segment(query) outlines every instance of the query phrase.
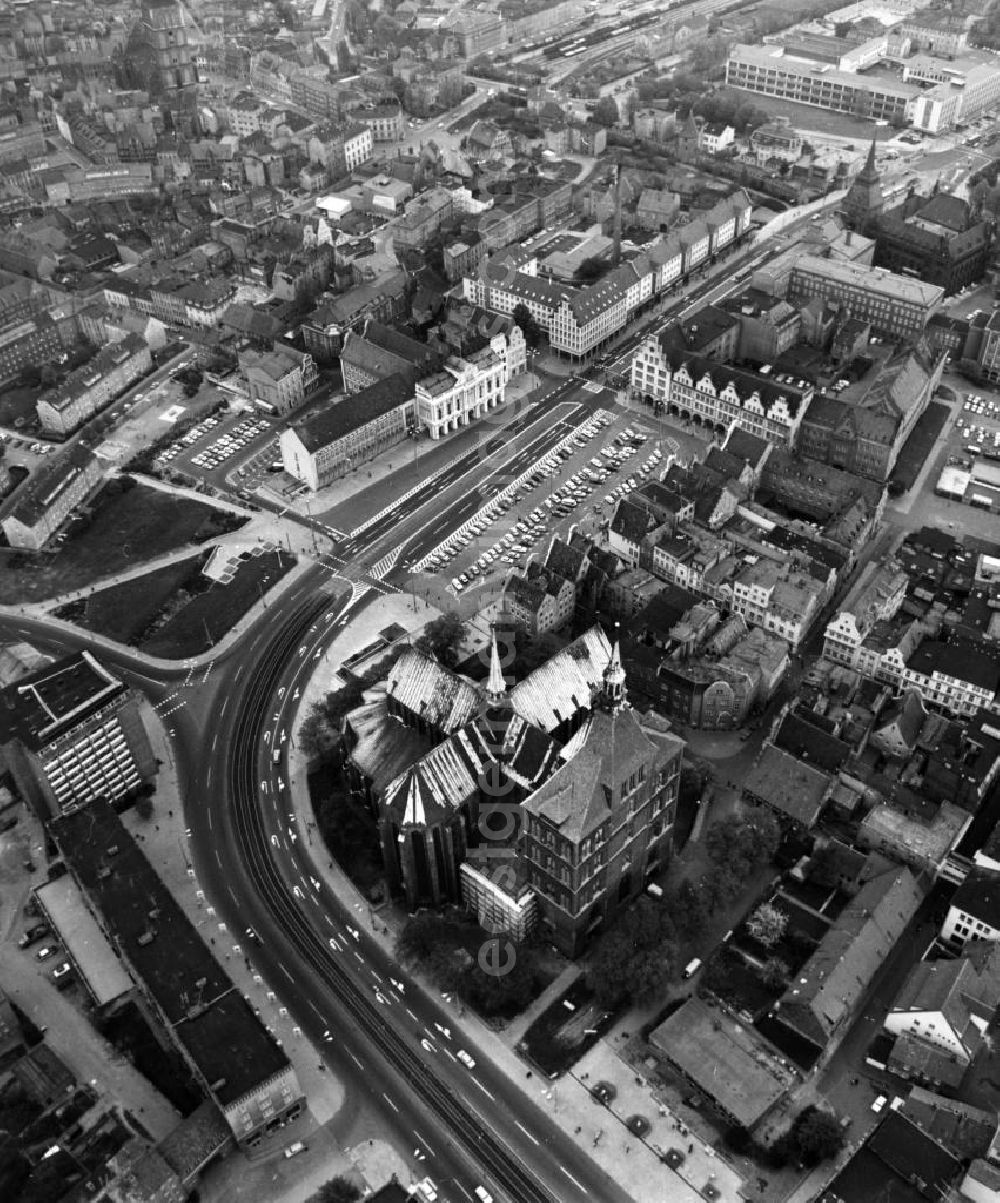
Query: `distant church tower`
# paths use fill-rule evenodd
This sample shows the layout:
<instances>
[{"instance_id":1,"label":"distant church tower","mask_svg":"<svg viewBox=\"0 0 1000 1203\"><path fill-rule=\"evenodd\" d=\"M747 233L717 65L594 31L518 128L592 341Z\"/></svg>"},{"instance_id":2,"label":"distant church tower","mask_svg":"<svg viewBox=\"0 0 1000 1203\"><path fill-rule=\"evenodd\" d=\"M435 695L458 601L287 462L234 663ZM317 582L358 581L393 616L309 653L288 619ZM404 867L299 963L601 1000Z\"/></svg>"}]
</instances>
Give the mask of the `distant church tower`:
<instances>
[{"instance_id":1,"label":"distant church tower","mask_svg":"<svg viewBox=\"0 0 1000 1203\"><path fill-rule=\"evenodd\" d=\"M865 165L852 184L844 201L844 213L848 226L857 233L868 234L872 225L884 208L885 202L875 158L876 143L873 138Z\"/></svg>"}]
</instances>

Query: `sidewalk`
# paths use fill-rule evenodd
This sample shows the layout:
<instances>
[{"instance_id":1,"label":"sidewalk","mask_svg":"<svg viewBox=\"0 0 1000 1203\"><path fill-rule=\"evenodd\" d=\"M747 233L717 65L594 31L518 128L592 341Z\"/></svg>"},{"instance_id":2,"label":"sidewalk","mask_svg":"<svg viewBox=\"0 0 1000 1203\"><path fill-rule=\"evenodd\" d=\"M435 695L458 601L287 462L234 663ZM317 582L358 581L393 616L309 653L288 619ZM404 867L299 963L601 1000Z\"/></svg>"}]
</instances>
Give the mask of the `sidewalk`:
<instances>
[{"instance_id":1,"label":"sidewalk","mask_svg":"<svg viewBox=\"0 0 1000 1203\"><path fill-rule=\"evenodd\" d=\"M346 1092L340 1080L322 1065L320 1056L252 965L252 947L245 946L240 933L228 931L198 885L188 857L187 841L172 752L161 719L145 705L142 718L160 765L152 817L142 821L132 808L122 818L169 889L236 985L278 1039L296 1071L307 1100L307 1112L290 1127L265 1141L263 1146L247 1153L235 1152L210 1167L197 1186L204 1203L303 1203L328 1179L340 1173L377 1190L395 1176L409 1182L406 1162L380 1135L376 1121L357 1107L345 1109ZM290 1160L283 1157L283 1148L293 1140L303 1140L307 1151ZM177 1119L168 1125L157 1123L157 1139L176 1124ZM149 1104L141 1118L146 1122ZM125 1089L121 1096L132 1097Z\"/></svg>"},{"instance_id":2,"label":"sidewalk","mask_svg":"<svg viewBox=\"0 0 1000 1203\"><path fill-rule=\"evenodd\" d=\"M531 1018L523 1017L501 1032L494 1031L467 1008L455 1006L451 1025L497 1066L534 1106L544 1109L569 1136L592 1142L602 1124L606 1132L596 1143L580 1147L640 1203L694 1203L712 1171L721 1203L739 1203L740 1178L731 1167L712 1159L711 1152L703 1151L693 1158L688 1172L698 1181L698 1190L660 1161L659 1153L649 1142L638 1139L615 1119L609 1128L608 1112L595 1103L586 1083L570 1075L553 1084L534 1075L513 1049ZM325 691L327 678L319 672L302 691L292 729L289 757L289 790L300 833L306 834L299 847L313 861L312 873L323 880L345 908L355 911L371 937L391 958L394 954L395 936L403 918L386 905L374 908L328 855L313 821L306 782L307 768L295 734L311 703ZM329 649L327 656L334 665L371 641L372 634L391 620L391 607L401 599L387 598L376 601ZM648 1091L635 1088L636 1071L620 1057L609 1041L603 1041L587 1056L603 1058L604 1071L636 1108L650 1118L661 1113ZM532 1113L526 1108L523 1117L530 1130ZM434 987L424 982L423 989L434 994ZM554 985L547 993L559 993ZM634 1094L627 1094L631 1082Z\"/></svg>"}]
</instances>

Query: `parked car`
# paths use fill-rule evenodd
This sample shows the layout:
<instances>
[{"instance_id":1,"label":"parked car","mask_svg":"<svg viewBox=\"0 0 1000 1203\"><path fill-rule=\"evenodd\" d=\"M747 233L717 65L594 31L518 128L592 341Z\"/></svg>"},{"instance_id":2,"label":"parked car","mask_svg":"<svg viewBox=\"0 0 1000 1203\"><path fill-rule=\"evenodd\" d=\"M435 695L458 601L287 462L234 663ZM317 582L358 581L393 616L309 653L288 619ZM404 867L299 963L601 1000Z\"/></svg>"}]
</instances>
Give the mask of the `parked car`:
<instances>
[{"instance_id":1,"label":"parked car","mask_svg":"<svg viewBox=\"0 0 1000 1203\"><path fill-rule=\"evenodd\" d=\"M49 930L48 926L43 923L33 925L26 930L18 940L18 944L19 948L24 949L28 948L38 940L48 934Z\"/></svg>"},{"instance_id":2,"label":"parked car","mask_svg":"<svg viewBox=\"0 0 1000 1203\"><path fill-rule=\"evenodd\" d=\"M63 961L52 970L52 976L55 981L67 975L71 972L71 964L67 961Z\"/></svg>"},{"instance_id":3,"label":"parked car","mask_svg":"<svg viewBox=\"0 0 1000 1203\"><path fill-rule=\"evenodd\" d=\"M45 945L36 952L35 956L38 961L42 961L47 959L55 954L58 949L53 945Z\"/></svg>"}]
</instances>

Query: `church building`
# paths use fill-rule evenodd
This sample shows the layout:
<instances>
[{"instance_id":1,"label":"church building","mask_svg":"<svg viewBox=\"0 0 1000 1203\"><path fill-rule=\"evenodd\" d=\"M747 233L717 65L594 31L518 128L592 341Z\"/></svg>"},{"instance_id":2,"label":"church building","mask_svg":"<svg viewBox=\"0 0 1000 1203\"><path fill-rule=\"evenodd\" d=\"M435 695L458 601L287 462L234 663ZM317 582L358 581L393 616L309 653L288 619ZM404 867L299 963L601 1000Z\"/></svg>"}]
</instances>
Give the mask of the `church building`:
<instances>
[{"instance_id":1,"label":"church building","mask_svg":"<svg viewBox=\"0 0 1000 1203\"><path fill-rule=\"evenodd\" d=\"M901 203L891 208L887 206L875 160L875 146L873 142L864 168L852 184L844 203L844 216L851 229L875 240L874 265L942 287L949 294L957 293L967 285L982 280L988 267L992 240L992 225L974 212L968 201L936 190L931 197L920 196L912 189Z\"/></svg>"},{"instance_id":2,"label":"church building","mask_svg":"<svg viewBox=\"0 0 1000 1203\"><path fill-rule=\"evenodd\" d=\"M683 742L657 714L639 715L629 704L619 650L596 625L516 685L505 681L495 639L486 686L476 684L412 648L395 663L384 686L346 719L351 768L377 820L388 887L412 908L459 901L520 938L535 926L566 955L577 956L606 922L641 893L652 874L669 860Z\"/></svg>"}]
</instances>

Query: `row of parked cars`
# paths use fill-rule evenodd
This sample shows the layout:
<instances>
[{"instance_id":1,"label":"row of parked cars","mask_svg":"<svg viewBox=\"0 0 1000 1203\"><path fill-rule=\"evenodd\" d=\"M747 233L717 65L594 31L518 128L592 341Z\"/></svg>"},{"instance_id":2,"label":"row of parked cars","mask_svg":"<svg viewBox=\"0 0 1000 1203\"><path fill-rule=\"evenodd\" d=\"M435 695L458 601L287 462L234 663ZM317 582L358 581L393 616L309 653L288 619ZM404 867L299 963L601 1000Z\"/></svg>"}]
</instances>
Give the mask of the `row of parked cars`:
<instances>
[{"instance_id":1,"label":"row of parked cars","mask_svg":"<svg viewBox=\"0 0 1000 1203\"><path fill-rule=\"evenodd\" d=\"M452 586L458 593L499 559L512 565L544 535L550 514L562 517L589 494L593 485L586 482L582 474L574 474L562 488L546 498L544 505L551 513L547 516L541 507L537 507L481 555L466 571L452 580ZM474 538L485 534L491 525L510 510L516 503L559 471L561 462L569 459L573 453L567 446L546 454L516 492L497 498L487 506L480 516L463 531L454 533L426 562L426 571L438 572ZM581 427L573 442L582 447L612 421L612 416L599 410Z\"/></svg>"},{"instance_id":2,"label":"row of parked cars","mask_svg":"<svg viewBox=\"0 0 1000 1203\"><path fill-rule=\"evenodd\" d=\"M985 415L992 418L1000 417L1000 404L993 400L984 398L976 394L966 394L966 399L963 405L963 410L976 415Z\"/></svg>"},{"instance_id":3,"label":"row of parked cars","mask_svg":"<svg viewBox=\"0 0 1000 1203\"><path fill-rule=\"evenodd\" d=\"M196 456L192 457L192 463L204 468L209 469L219 466L249 444L255 438L269 428L269 423L261 419L246 418L241 421L226 434L222 435Z\"/></svg>"},{"instance_id":4,"label":"row of parked cars","mask_svg":"<svg viewBox=\"0 0 1000 1203\"><path fill-rule=\"evenodd\" d=\"M269 427L269 423L260 418L248 417L243 419L226 434L216 439L196 456L191 461L201 467L210 468L222 463ZM155 461L156 466L163 467L212 432L223 420L221 415L215 414L205 418L194 426L162 452Z\"/></svg>"},{"instance_id":5,"label":"row of parked cars","mask_svg":"<svg viewBox=\"0 0 1000 1203\"><path fill-rule=\"evenodd\" d=\"M51 962L50 977L59 990L67 988L72 982L72 967L69 961L61 957L62 951L56 942L47 942L35 951L35 957L38 962ZM28 949L52 934L49 925L43 922L35 922L29 926L18 940L18 946L23 950Z\"/></svg>"}]
</instances>

